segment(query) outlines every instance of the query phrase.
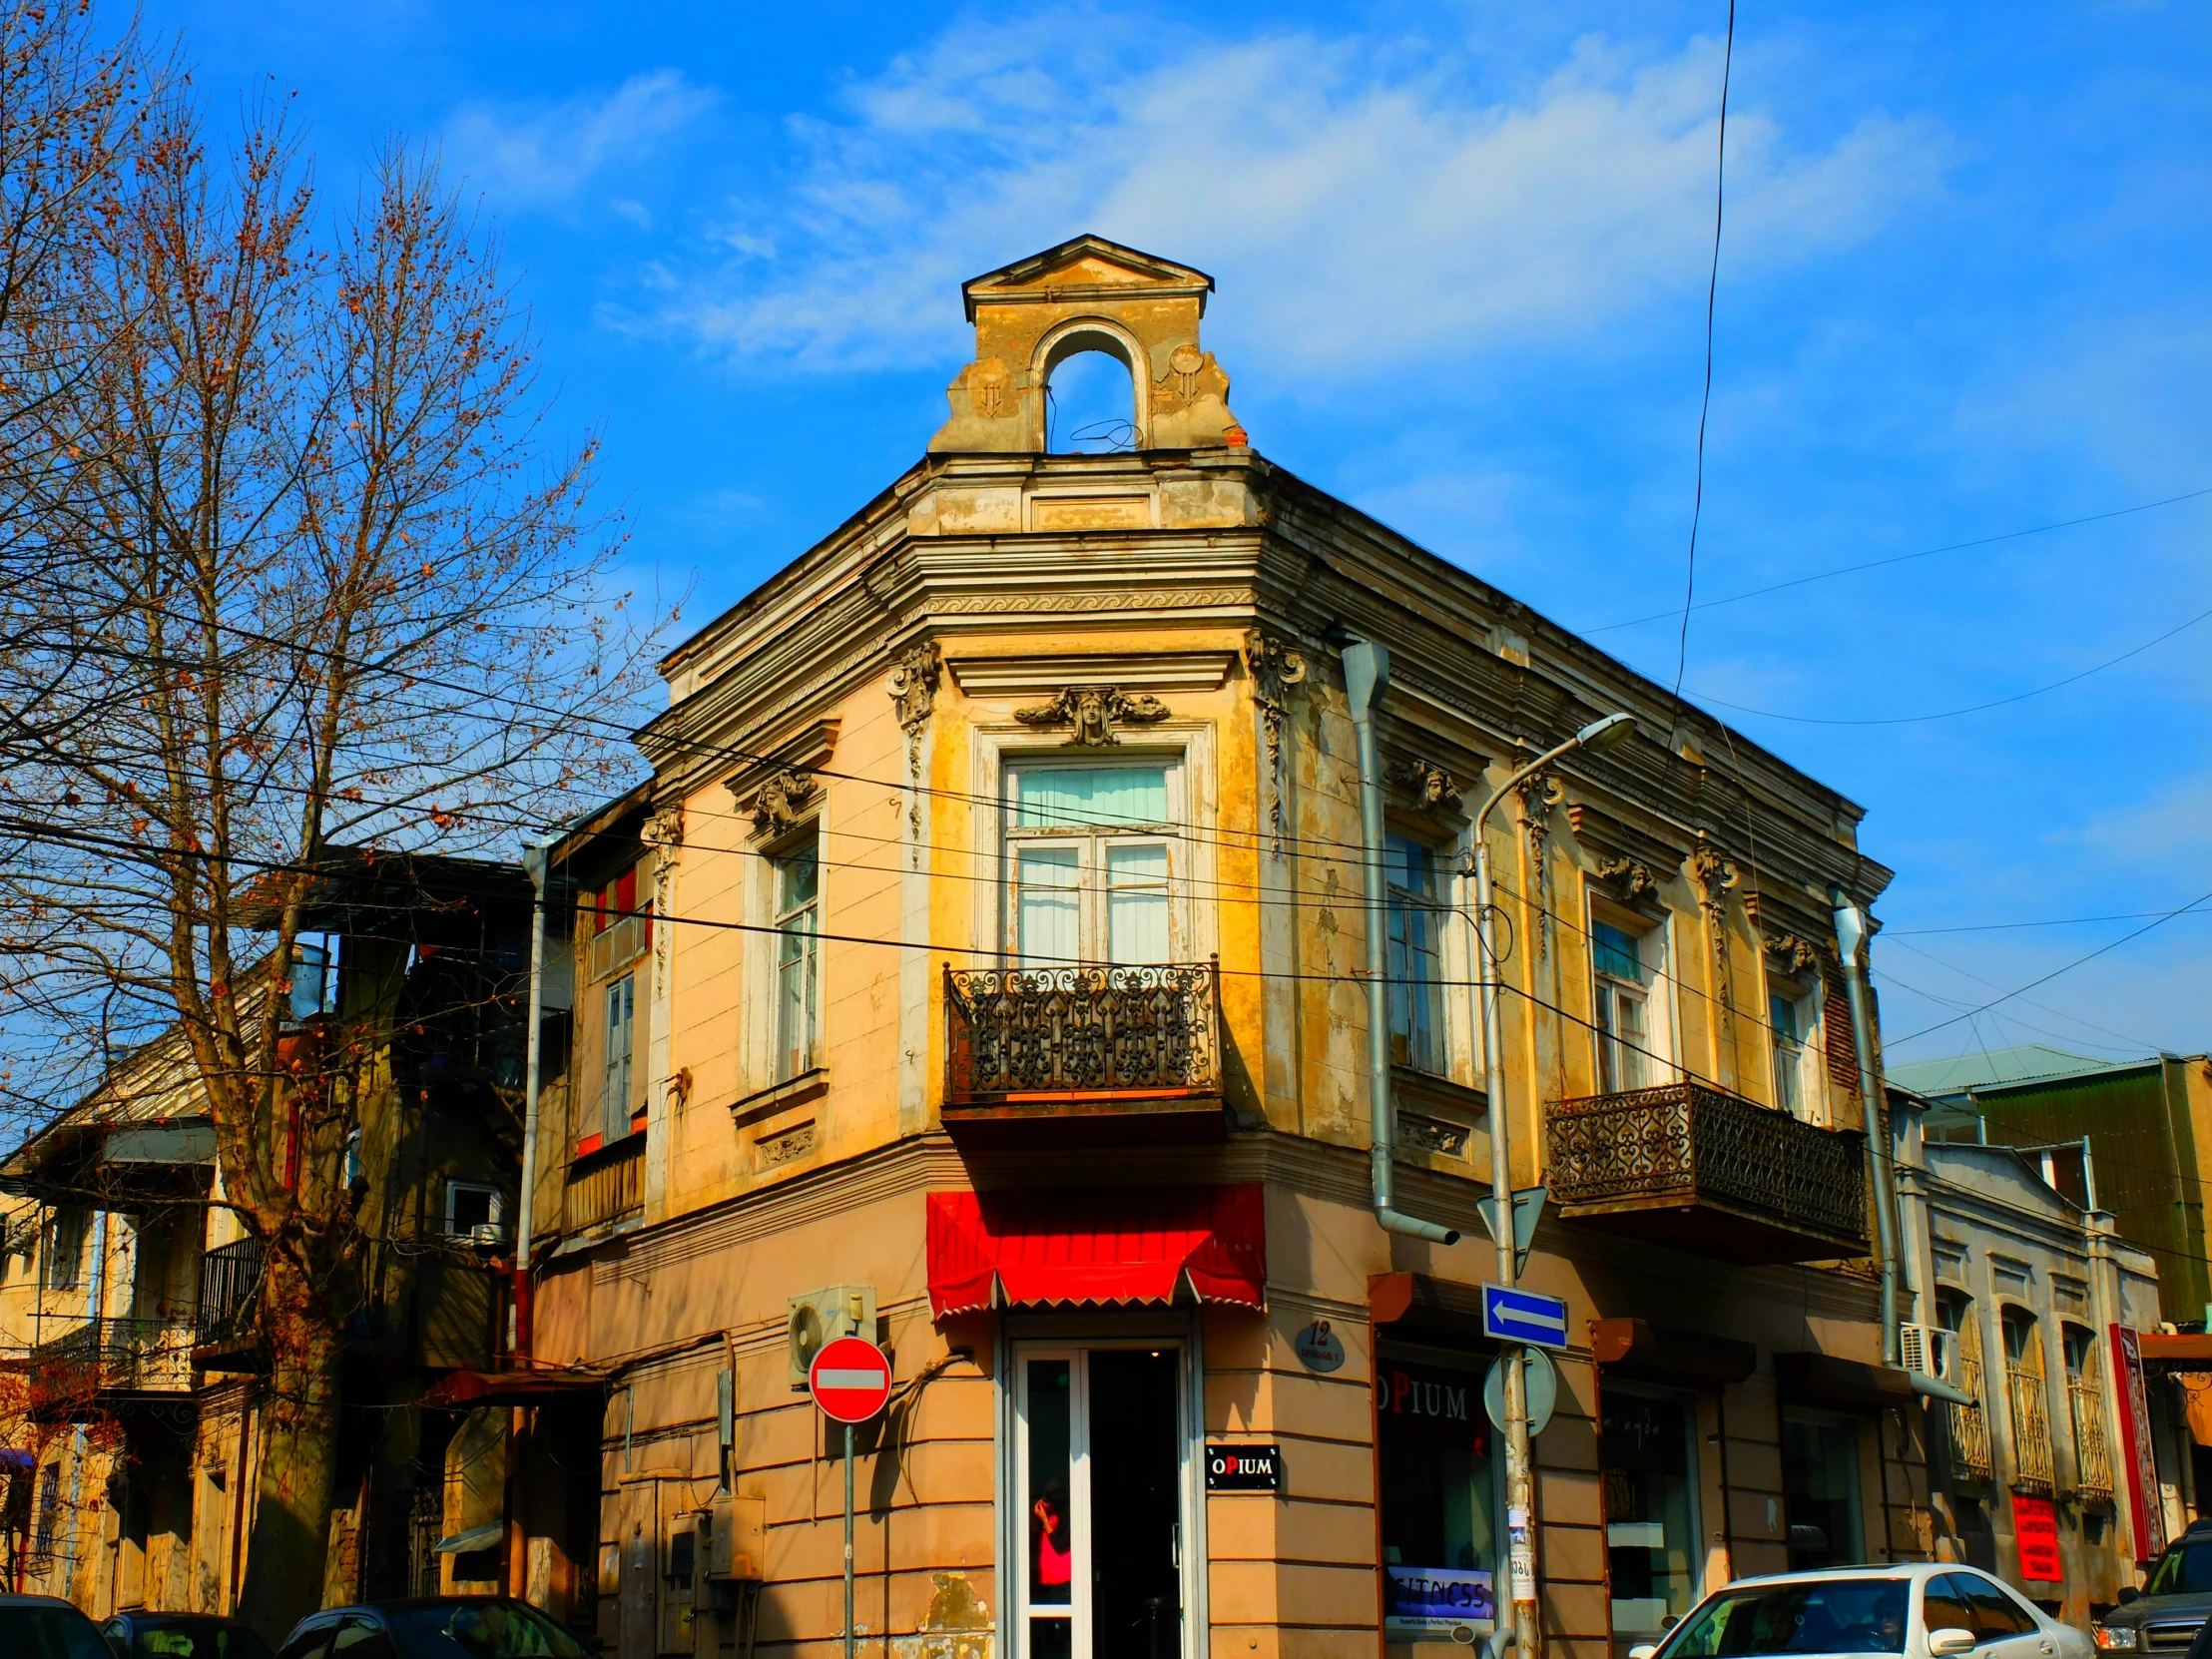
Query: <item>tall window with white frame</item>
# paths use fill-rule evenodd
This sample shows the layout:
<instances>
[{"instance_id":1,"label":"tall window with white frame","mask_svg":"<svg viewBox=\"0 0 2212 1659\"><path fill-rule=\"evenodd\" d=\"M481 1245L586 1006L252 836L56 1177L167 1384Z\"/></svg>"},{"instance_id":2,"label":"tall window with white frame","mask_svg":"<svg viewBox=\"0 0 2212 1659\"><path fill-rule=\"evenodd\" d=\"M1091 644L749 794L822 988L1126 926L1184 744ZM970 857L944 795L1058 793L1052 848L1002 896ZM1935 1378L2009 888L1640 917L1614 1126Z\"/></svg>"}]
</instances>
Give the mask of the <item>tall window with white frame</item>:
<instances>
[{"instance_id":1,"label":"tall window with white frame","mask_svg":"<svg viewBox=\"0 0 2212 1659\"><path fill-rule=\"evenodd\" d=\"M1006 946L1029 968L1048 968L1085 963L1145 965L1171 963L1187 952L1185 924L1176 901L1180 844L1174 808L1179 769L1166 760L1105 766L1023 762L1009 768L1005 789Z\"/></svg>"},{"instance_id":2,"label":"tall window with white frame","mask_svg":"<svg viewBox=\"0 0 2212 1659\"><path fill-rule=\"evenodd\" d=\"M803 839L771 857L776 926L775 1082L789 1081L815 1068L819 1049L819 1005L821 921L819 836L810 829Z\"/></svg>"},{"instance_id":3,"label":"tall window with white frame","mask_svg":"<svg viewBox=\"0 0 2212 1659\"><path fill-rule=\"evenodd\" d=\"M1780 978L1769 980L1769 1018L1775 1106L1799 1118L1807 1117L1811 1104L1812 1076L1808 1066L1808 1047L1813 1021L1814 998L1799 984Z\"/></svg>"},{"instance_id":4,"label":"tall window with white frame","mask_svg":"<svg viewBox=\"0 0 2212 1659\"><path fill-rule=\"evenodd\" d=\"M603 1077L602 1136L610 1144L628 1133L631 1120L635 1034L635 973L627 973L605 986L605 1035Z\"/></svg>"},{"instance_id":5,"label":"tall window with white frame","mask_svg":"<svg viewBox=\"0 0 2212 1659\"><path fill-rule=\"evenodd\" d=\"M1595 997L1594 1020L1598 1051L1600 1092L1610 1094L1648 1087L1657 1080L1653 1063L1655 1031L1651 1004L1652 982L1656 976L1649 955L1649 939L1611 922L1595 919L1590 933Z\"/></svg>"},{"instance_id":6,"label":"tall window with white frame","mask_svg":"<svg viewBox=\"0 0 2212 1659\"><path fill-rule=\"evenodd\" d=\"M1391 1052L1393 1062L1424 1073L1443 1074L1448 1070L1444 1039L1439 942L1444 891L1437 852L1428 845L1394 833L1386 837L1387 962Z\"/></svg>"}]
</instances>

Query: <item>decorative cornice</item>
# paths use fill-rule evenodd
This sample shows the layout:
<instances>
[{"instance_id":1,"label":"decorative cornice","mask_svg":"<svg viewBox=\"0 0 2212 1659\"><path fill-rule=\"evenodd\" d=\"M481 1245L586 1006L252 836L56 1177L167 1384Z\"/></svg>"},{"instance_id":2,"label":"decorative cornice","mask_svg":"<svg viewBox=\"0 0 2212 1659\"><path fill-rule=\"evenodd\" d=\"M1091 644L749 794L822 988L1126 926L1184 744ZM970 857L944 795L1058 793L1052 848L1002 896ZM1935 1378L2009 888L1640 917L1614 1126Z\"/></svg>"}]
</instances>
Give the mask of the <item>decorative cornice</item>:
<instances>
[{"instance_id":1,"label":"decorative cornice","mask_svg":"<svg viewBox=\"0 0 2212 1659\"><path fill-rule=\"evenodd\" d=\"M1171 712L1163 702L1149 695L1127 695L1115 686L1068 686L1048 703L1014 711L1014 719L1022 724L1042 728L1067 725L1071 730L1064 744L1071 747L1103 747L1119 744L1116 725L1151 725L1167 720Z\"/></svg>"},{"instance_id":2,"label":"decorative cornice","mask_svg":"<svg viewBox=\"0 0 2212 1659\"><path fill-rule=\"evenodd\" d=\"M962 693L970 697L1049 696L1074 685L1111 685L1126 692L1160 695L1199 694L1216 691L1225 683L1237 653L1224 650L1003 657L958 656L945 664Z\"/></svg>"}]
</instances>

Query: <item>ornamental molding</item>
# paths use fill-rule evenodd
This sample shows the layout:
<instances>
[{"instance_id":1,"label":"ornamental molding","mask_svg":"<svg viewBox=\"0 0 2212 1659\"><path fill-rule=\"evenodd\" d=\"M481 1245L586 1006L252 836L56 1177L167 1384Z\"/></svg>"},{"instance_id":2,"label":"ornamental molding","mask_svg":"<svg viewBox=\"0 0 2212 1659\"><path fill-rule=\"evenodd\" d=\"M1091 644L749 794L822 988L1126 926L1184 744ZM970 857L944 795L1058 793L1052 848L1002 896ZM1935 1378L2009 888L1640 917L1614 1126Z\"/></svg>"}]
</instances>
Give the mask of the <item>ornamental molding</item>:
<instances>
[{"instance_id":1,"label":"ornamental molding","mask_svg":"<svg viewBox=\"0 0 2212 1659\"><path fill-rule=\"evenodd\" d=\"M1247 632L1243 655L1264 729L1268 788L1267 811L1274 856L1284 856L1287 754L1284 739L1290 688L1306 681L1309 667L1302 652L1290 641L1256 626Z\"/></svg>"},{"instance_id":2,"label":"ornamental molding","mask_svg":"<svg viewBox=\"0 0 2212 1659\"><path fill-rule=\"evenodd\" d=\"M827 768L838 738L840 722L833 719L817 721L780 743L759 746L750 760L724 782L740 813L755 813L759 796L770 780L792 773L807 781Z\"/></svg>"},{"instance_id":3,"label":"ornamental molding","mask_svg":"<svg viewBox=\"0 0 2212 1659\"><path fill-rule=\"evenodd\" d=\"M757 836L770 837L784 833L797 826L822 788L818 781L795 770L786 770L765 780L753 797L751 812Z\"/></svg>"},{"instance_id":4,"label":"ornamental molding","mask_svg":"<svg viewBox=\"0 0 2212 1659\"><path fill-rule=\"evenodd\" d=\"M931 717L943 667L941 651L935 640L926 640L908 648L897 656L887 676L887 692L893 703L897 720L910 741L915 740Z\"/></svg>"},{"instance_id":5,"label":"ornamental molding","mask_svg":"<svg viewBox=\"0 0 2212 1659\"><path fill-rule=\"evenodd\" d=\"M1833 946L1824 949L1820 943L1793 932L1762 935L1762 949L1766 957L1784 972L1799 974L1812 972L1821 967L1828 955L1833 953Z\"/></svg>"},{"instance_id":6,"label":"ornamental molding","mask_svg":"<svg viewBox=\"0 0 2212 1659\"><path fill-rule=\"evenodd\" d=\"M1553 920L1548 881L1549 821L1552 810L1565 802L1564 784L1552 774L1539 772L1530 774L1512 787L1519 805L1528 875L1528 902L1534 907L1537 924L1535 931L1539 959L1549 958Z\"/></svg>"},{"instance_id":7,"label":"ornamental molding","mask_svg":"<svg viewBox=\"0 0 2212 1659\"><path fill-rule=\"evenodd\" d=\"M910 868L920 868L922 743L943 669L942 651L935 640L926 640L906 649L896 658L887 678L887 691L905 739L908 780L906 811Z\"/></svg>"},{"instance_id":8,"label":"ornamental molding","mask_svg":"<svg viewBox=\"0 0 2212 1659\"><path fill-rule=\"evenodd\" d=\"M1730 892L1741 882L1740 866L1709 841L1702 839L1690 856L1691 876L1705 921L1715 1008L1718 1060L1727 1081L1734 1069L1735 1043L1735 1007L1727 937L1727 911Z\"/></svg>"},{"instance_id":9,"label":"ornamental molding","mask_svg":"<svg viewBox=\"0 0 2212 1659\"><path fill-rule=\"evenodd\" d=\"M1608 887L1619 900L1632 905L1642 903L1656 894L1662 878L1648 863L1626 855L1600 856L1592 868L1592 877Z\"/></svg>"},{"instance_id":10,"label":"ornamental molding","mask_svg":"<svg viewBox=\"0 0 2212 1659\"><path fill-rule=\"evenodd\" d=\"M944 665L963 694L972 698L1051 697L1079 685L1109 685L1130 694L1173 695L1203 694L1217 691L1226 683L1236 652L1224 651L1001 657L964 656L948 660Z\"/></svg>"},{"instance_id":11,"label":"ornamental molding","mask_svg":"<svg viewBox=\"0 0 2212 1659\"><path fill-rule=\"evenodd\" d=\"M1662 883L1679 873L1692 843L1686 835L1680 842L1628 824L1590 804L1578 801L1566 807L1569 829L1578 843L1602 861L1623 859L1649 869Z\"/></svg>"},{"instance_id":12,"label":"ornamental molding","mask_svg":"<svg viewBox=\"0 0 2212 1659\"><path fill-rule=\"evenodd\" d=\"M1170 709L1157 698L1146 694L1130 695L1113 685L1065 686L1050 702L1014 711L1014 719L1023 725L1040 728L1070 727L1064 746L1095 748L1119 744L1118 726L1158 724L1170 718Z\"/></svg>"}]
</instances>

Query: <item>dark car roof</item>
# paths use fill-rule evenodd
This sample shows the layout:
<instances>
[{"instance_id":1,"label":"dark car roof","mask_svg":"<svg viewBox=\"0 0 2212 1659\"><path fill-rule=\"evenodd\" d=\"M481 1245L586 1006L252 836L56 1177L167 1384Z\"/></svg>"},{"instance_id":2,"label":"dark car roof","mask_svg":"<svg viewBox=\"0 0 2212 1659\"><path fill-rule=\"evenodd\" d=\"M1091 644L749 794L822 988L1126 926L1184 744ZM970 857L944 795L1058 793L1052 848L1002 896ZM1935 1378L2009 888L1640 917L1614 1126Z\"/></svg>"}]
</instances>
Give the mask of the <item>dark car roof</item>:
<instances>
[{"instance_id":1,"label":"dark car roof","mask_svg":"<svg viewBox=\"0 0 2212 1659\"><path fill-rule=\"evenodd\" d=\"M68 1607L75 1611L75 1605L64 1598L41 1594L0 1594L0 1607Z\"/></svg>"}]
</instances>

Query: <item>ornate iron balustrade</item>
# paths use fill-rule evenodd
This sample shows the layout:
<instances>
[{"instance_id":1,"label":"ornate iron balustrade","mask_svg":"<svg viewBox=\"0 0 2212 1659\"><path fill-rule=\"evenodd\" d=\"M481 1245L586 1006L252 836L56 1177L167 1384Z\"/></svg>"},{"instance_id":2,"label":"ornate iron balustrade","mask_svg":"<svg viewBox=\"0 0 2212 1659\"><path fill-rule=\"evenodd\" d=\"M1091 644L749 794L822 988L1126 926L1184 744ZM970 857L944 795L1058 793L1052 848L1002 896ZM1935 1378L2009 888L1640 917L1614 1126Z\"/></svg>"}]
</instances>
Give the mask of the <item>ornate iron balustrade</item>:
<instances>
[{"instance_id":1,"label":"ornate iron balustrade","mask_svg":"<svg viewBox=\"0 0 2212 1659\"><path fill-rule=\"evenodd\" d=\"M572 1233L642 1211L642 1182L644 1137L635 1135L611 1150L601 1150L579 1157L569 1165L564 1192L564 1226Z\"/></svg>"},{"instance_id":2,"label":"ornate iron balustrade","mask_svg":"<svg viewBox=\"0 0 2212 1659\"><path fill-rule=\"evenodd\" d=\"M1026 1096L1219 1094L1221 1084L1217 964L1107 965L1040 968L946 969L949 1104L1001 1102Z\"/></svg>"},{"instance_id":3,"label":"ornate iron balustrade","mask_svg":"<svg viewBox=\"0 0 2212 1659\"><path fill-rule=\"evenodd\" d=\"M2111 1502L2115 1492L2113 1466L2105 1430L2105 1419L2100 1392L2088 1377L2073 1377L2068 1379L2068 1392L2075 1448L2077 1496L2088 1502Z\"/></svg>"},{"instance_id":4,"label":"ornate iron balustrade","mask_svg":"<svg viewBox=\"0 0 2212 1659\"><path fill-rule=\"evenodd\" d=\"M33 1348L30 1363L46 1388L56 1393L190 1391L193 1381L193 1350L197 1337L193 1324L161 1319L91 1319L66 1335Z\"/></svg>"},{"instance_id":5,"label":"ornate iron balustrade","mask_svg":"<svg viewBox=\"0 0 2212 1659\"><path fill-rule=\"evenodd\" d=\"M237 1342L253 1334L253 1317L264 1274L265 1256L263 1245L251 1238L208 1250L202 1259L200 1281L200 1343L211 1346Z\"/></svg>"},{"instance_id":6,"label":"ornate iron balustrade","mask_svg":"<svg viewBox=\"0 0 2212 1659\"><path fill-rule=\"evenodd\" d=\"M1953 1478L1970 1481L1989 1481L1993 1471L1985 1411L1980 1403L1969 1405L1946 1403L1946 1427ZM1960 1386L1978 1402L1982 1397L1981 1364L1977 1356L1961 1352Z\"/></svg>"},{"instance_id":7,"label":"ornate iron balustrade","mask_svg":"<svg viewBox=\"0 0 2212 1659\"><path fill-rule=\"evenodd\" d=\"M1706 1208L1834 1245L1837 1257L1863 1253L1867 1245L1863 1134L1819 1127L1702 1084L1684 1082L1613 1094L1556 1101L1547 1115L1547 1183L1561 1215L1596 1214L1662 1207Z\"/></svg>"},{"instance_id":8,"label":"ornate iron balustrade","mask_svg":"<svg viewBox=\"0 0 2212 1659\"><path fill-rule=\"evenodd\" d=\"M2054 1461L2042 1374L2026 1367L2011 1364L2006 1367L2007 1398L2010 1408L2015 1491L2050 1497L2054 1488Z\"/></svg>"}]
</instances>

